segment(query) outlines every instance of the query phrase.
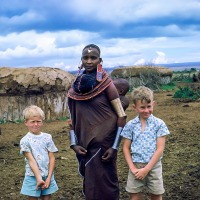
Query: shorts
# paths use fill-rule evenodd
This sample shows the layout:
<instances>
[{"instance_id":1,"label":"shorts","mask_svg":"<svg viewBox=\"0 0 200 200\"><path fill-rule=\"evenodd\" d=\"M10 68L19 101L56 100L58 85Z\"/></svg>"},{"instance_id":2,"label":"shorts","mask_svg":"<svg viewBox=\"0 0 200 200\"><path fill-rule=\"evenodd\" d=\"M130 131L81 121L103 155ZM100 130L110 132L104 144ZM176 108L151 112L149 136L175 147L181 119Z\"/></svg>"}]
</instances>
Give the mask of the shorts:
<instances>
[{"instance_id":1,"label":"shorts","mask_svg":"<svg viewBox=\"0 0 200 200\"><path fill-rule=\"evenodd\" d=\"M37 183L35 176L25 176L22 186L21 191L20 193L24 195L35 197L40 197L42 195L48 195L52 194L58 190L58 187L56 182L54 178L54 175L52 175L52 176L49 188L47 188L43 190L39 188L40 189L36 190L36 181ZM43 180L46 180L47 177L43 177Z\"/></svg>"},{"instance_id":2,"label":"shorts","mask_svg":"<svg viewBox=\"0 0 200 200\"><path fill-rule=\"evenodd\" d=\"M146 187L147 191L152 194L159 195L163 194L165 191L163 185L162 169L162 165L161 161L158 161L143 180L139 180L135 178L134 174L129 170L129 172L127 182L126 191L130 193L139 193L143 191L144 187ZM133 163L138 167L136 168L141 168L141 164L143 168L146 164L138 163Z\"/></svg>"}]
</instances>

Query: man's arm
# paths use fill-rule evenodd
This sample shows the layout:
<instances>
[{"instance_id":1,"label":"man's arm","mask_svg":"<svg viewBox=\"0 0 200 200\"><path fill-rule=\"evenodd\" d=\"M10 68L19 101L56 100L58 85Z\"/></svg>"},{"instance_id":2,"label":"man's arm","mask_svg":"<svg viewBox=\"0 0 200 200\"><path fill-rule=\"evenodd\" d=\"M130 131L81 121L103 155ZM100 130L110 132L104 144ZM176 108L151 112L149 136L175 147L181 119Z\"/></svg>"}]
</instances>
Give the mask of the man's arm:
<instances>
[{"instance_id":1,"label":"man's arm","mask_svg":"<svg viewBox=\"0 0 200 200\"><path fill-rule=\"evenodd\" d=\"M70 129L70 148L73 149L76 154L84 156L87 154L87 150L83 147L78 144L77 138L72 125L71 113L70 109L70 105L69 104L68 106L68 112L69 110L70 120L68 120L68 124ZM69 100L71 99L68 99L68 105L69 103Z\"/></svg>"},{"instance_id":2,"label":"man's arm","mask_svg":"<svg viewBox=\"0 0 200 200\"><path fill-rule=\"evenodd\" d=\"M106 151L103 155L101 160L107 162L111 160L115 157L116 157L118 148L121 140L121 136L120 134L126 122L126 117L127 117L122 106L121 102L119 98L119 95L116 88L113 83L106 89L106 92L107 96L110 101L113 108L115 112L118 117L117 122L117 127L115 139L113 145L108 149Z\"/></svg>"}]
</instances>

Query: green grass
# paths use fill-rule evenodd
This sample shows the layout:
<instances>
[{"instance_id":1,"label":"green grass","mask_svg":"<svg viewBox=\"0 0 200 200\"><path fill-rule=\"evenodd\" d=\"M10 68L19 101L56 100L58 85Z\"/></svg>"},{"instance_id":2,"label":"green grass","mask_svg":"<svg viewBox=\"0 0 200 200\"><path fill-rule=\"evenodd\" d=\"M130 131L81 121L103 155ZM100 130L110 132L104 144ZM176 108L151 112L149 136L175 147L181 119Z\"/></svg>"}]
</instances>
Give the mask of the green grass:
<instances>
[{"instance_id":1,"label":"green grass","mask_svg":"<svg viewBox=\"0 0 200 200\"><path fill-rule=\"evenodd\" d=\"M171 83L161 85L161 90L163 90L170 91L175 89L176 88L176 84L173 82L169 82Z\"/></svg>"}]
</instances>

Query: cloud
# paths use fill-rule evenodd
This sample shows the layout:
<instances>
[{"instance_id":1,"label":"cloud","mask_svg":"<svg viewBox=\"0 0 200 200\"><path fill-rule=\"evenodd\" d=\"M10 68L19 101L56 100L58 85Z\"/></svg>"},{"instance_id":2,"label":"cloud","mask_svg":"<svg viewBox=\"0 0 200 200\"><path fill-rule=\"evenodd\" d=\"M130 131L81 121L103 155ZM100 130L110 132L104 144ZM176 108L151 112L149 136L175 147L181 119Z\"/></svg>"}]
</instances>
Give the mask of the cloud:
<instances>
[{"instance_id":1,"label":"cloud","mask_svg":"<svg viewBox=\"0 0 200 200\"><path fill-rule=\"evenodd\" d=\"M198 41L200 37L200 1L196 0L187 1L175 0L166 2L157 0L151 2L147 0L127 0L125 4L123 0L104 0L100 1L94 0L75 0L71 1L65 0L59 2L55 0L42 1L38 0L34 0L27 2L27 0L12 0L12 4L7 0L0 0L0 9L0 66L14 66L18 67L31 66L56 66L67 70L76 69L79 64L83 47L88 44L94 43L100 46L105 67L111 67L119 65L129 65L147 63L153 62L160 63L199 61L199 55L200 49Z\"/></svg>"},{"instance_id":2,"label":"cloud","mask_svg":"<svg viewBox=\"0 0 200 200\"><path fill-rule=\"evenodd\" d=\"M167 62L168 61L164 52L157 51L157 53L156 51L157 56L154 60L153 58L153 63L156 64L166 64Z\"/></svg>"}]
</instances>

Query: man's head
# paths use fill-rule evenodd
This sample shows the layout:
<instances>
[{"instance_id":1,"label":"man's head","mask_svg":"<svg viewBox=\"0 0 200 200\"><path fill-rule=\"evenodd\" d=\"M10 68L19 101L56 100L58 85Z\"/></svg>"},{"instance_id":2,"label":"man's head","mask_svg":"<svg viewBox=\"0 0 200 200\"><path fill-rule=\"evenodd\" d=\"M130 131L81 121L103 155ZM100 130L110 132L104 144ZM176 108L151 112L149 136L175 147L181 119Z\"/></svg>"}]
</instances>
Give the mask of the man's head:
<instances>
[{"instance_id":1,"label":"man's head","mask_svg":"<svg viewBox=\"0 0 200 200\"><path fill-rule=\"evenodd\" d=\"M86 46L83 49L82 54L82 58L81 58L83 66L87 72L94 71L92 70L96 69L97 65L102 62L102 59L100 57L100 53L101 53L100 49L97 45L93 44L90 44Z\"/></svg>"},{"instance_id":2,"label":"man's head","mask_svg":"<svg viewBox=\"0 0 200 200\"><path fill-rule=\"evenodd\" d=\"M126 79L120 78L116 79L114 79L113 82L118 91L119 95L125 96L128 91L129 91L129 86L130 88L129 83Z\"/></svg>"},{"instance_id":3,"label":"man's head","mask_svg":"<svg viewBox=\"0 0 200 200\"><path fill-rule=\"evenodd\" d=\"M100 49L97 45L93 44L88 44L90 45L87 45L83 48L82 53L82 57L89 55L93 55L97 57L100 57L100 53L101 53Z\"/></svg>"}]
</instances>

